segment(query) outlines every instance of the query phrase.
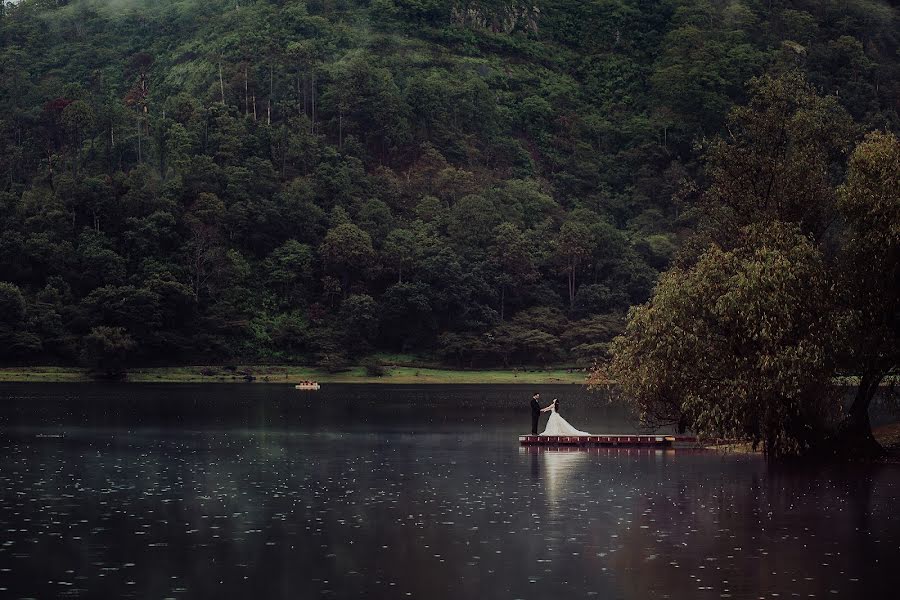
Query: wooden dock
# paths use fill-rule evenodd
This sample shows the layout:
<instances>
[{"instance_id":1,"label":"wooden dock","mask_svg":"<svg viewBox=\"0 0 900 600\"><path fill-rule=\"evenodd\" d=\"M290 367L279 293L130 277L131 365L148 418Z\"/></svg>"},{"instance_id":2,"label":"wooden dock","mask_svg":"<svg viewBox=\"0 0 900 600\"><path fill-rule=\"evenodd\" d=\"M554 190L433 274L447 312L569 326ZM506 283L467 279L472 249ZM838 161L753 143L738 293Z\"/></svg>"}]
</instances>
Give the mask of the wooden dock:
<instances>
[{"instance_id":1,"label":"wooden dock","mask_svg":"<svg viewBox=\"0 0 900 600\"><path fill-rule=\"evenodd\" d=\"M579 436L551 436L529 435L519 436L519 443L523 446L570 446L593 447L634 447L665 448L685 444L696 444L696 438L686 436L635 434L603 434L599 435Z\"/></svg>"}]
</instances>

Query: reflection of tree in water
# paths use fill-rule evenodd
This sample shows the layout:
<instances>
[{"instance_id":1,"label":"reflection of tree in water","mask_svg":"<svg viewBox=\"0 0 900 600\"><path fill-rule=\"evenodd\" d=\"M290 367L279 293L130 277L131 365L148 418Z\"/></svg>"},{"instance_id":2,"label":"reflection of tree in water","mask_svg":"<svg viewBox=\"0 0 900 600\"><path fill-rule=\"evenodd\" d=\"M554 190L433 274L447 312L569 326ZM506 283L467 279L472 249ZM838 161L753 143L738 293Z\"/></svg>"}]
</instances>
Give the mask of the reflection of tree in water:
<instances>
[{"instance_id":1,"label":"reflection of tree in water","mask_svg":"<svg viewBox=\"0 0 900 600\"><path fill-rule=\"evenodd\" d=\"M771 596L888 597L900 583L900 574L884 567L896 558L900 534L893 508L900 492L892 487L888 478L882 487L877 484L880 472L854 466L855 472L810 472L809 468L762 468L748 477L746 472L731 473L711 466L705 478L696 473L671 470L681 476L636 500L633 521L620 532L619 545L611 549L608 563L628 597L641 598L658 596L672 590L696 589L698 594L711 593L733 598Z\"/></svg>"}]
</instances>

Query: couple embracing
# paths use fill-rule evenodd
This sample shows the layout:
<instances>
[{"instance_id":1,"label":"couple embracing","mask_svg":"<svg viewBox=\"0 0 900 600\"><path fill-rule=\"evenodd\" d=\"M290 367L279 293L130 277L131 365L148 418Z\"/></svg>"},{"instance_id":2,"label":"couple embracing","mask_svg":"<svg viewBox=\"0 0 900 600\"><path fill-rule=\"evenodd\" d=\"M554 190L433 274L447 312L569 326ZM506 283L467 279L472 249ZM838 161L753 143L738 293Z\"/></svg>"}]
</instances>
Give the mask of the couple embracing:
<instances>
[{"instance_id":1,"label":"couple embracing","mask_svg":"<svg viewBox=\"0 0 900 600\"><path fill-rule=\"evenodd\" d=\"M578 430L568 423L559 413L559 402L557 398L554 398L552 403L542 409L539 403L540 397L540 393L535 393L532 397L531 401L532 425L532 435L551 436L587 436L591 434ZM550 412L550 416L548 420L544 431L538 434L538 424L540 416L542 412Z\"/></svg>"}]
</instances>

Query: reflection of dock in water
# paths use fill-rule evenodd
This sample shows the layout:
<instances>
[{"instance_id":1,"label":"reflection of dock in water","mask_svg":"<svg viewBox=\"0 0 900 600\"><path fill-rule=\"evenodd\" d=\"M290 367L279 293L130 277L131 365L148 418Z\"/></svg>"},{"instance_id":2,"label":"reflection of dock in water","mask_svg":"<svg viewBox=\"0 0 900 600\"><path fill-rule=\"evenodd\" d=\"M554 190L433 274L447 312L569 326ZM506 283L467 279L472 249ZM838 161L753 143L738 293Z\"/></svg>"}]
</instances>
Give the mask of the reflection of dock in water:
<instances>
[{"instance_id":1,"label":"reflection of dock in water","mask_svg":"<svg viewBox=\"0 0 900 600\"><path fill-rule=\"evenodd\" d=\"M633 434L604 434L602 435L574 436L551 436L529 435L519 436L519 445L533 447L553 447L577 449L581 448L602 447L613 448L617 447L632 448L651 448L696 447L696 438L688 436Z\"/></svg>"}]
</instances>

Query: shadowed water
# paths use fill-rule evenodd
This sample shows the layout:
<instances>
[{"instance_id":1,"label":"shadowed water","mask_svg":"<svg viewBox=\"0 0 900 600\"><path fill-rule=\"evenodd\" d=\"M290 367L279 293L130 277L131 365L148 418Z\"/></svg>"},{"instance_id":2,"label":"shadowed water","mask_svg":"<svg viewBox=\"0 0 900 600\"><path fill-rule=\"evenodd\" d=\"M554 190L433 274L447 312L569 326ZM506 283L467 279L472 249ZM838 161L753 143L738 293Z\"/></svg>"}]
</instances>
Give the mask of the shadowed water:
<instances>
[{"instance_id":1,"label":"shadowed water","mask_svg":"<svg viewBox=\"0 0 900 600\"><path fill-rule=\"evenodd\" d=\"M0 597L171 598L697 598L891 598L900 581L900 501L900 470L896 467L773 467L756 457L683 451L625 450L560 451L519 448L515 436L531 427L527 404L532 388L505 386L327 386L313 394L274 385L23 385L0 385ZM576 426L596 433L634 430L623 410L587 396L576 386L541 387L545 401L560 396L563 415Z\"/></svg>"}]
</instances>

